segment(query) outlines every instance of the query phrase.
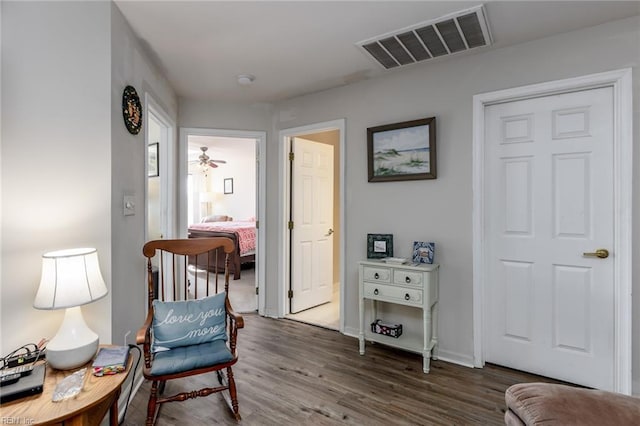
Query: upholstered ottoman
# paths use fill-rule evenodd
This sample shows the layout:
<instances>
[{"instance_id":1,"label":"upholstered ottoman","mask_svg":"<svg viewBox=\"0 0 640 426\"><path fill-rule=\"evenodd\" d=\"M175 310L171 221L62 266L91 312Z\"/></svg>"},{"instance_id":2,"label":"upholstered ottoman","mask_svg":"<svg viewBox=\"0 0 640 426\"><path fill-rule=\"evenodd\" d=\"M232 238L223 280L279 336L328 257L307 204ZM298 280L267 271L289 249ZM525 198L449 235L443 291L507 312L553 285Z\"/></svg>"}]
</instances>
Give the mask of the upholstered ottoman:
<instances>
[{"instance_id":1,"label":"upholstered ottoman","mask_svg":"<svg viewBox=\"0 0 640 426\"><path fill-rule=\"evenodd\" d=\"M550 426L554 425L607 426L640 425L640 398L633 397L610 392L546 383L523 383L514 385L508 388L505 394L507 409L505 416L505 424L510 426L523 425L541 425Z\"/></svg>"}]
</instances>

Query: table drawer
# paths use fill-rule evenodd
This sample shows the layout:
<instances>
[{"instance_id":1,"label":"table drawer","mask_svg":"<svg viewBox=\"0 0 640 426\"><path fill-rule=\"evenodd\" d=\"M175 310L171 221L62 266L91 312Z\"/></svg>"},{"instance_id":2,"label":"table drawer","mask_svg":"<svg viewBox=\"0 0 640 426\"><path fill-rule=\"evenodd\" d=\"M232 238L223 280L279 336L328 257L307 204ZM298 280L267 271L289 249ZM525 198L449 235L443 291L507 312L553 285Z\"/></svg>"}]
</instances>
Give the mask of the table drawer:
<instances>
[{"instance_id":1,"label":"table drawer","mask_svg":"<svg viewBox=\"0 0 640 426\"><path fill-rule=\"evenodd\" d=\"M372 281L390 283L391 281L391 268L381 267L363 266L363 280L368 281Z\"/></svg>"},{"instance_id":2,"label":"table drawer","mask_svg":"<svg viewBox=\"0 0 640 426\"><path fill-rule=\"evenodd\" d=\"M423 273L407 270L398 269L393 271L393 283L403 285L409 285L422 286L423 278Z\"/></svg>"},{"instance_id":3,"label":"table drawer","mask_svg":"<svg viewBox=\"0 0 640 426\"><path fill-rule=\"evenodd\" d=\"M386 300L396 302L402 304L422 305L423 298L423 294L422 290L398 287L391 285L382 285L368 282L364 284L364 297L372 299Z\"/></svg>"}]
</instances>

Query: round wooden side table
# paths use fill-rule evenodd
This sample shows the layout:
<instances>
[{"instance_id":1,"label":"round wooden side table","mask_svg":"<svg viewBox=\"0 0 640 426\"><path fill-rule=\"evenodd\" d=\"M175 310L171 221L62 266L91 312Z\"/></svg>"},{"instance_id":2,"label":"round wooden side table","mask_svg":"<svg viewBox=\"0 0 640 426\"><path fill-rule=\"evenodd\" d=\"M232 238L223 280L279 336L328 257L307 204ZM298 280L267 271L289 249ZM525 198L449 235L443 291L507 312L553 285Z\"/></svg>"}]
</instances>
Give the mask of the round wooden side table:
<instances>
[{"instance_id":1,"label":"round wooden side table","mask_svg":"<svg viewBox=\"0 0 640 426\"><path fill-rule=\"evenodd\" d=\"M0 406L0 423L5 424L28 425L50 425L62 423L66 426L73 425L99 425L108 411L110 412L110 425L118 426L118 400L122 386L131 368L133 356L129 356L127 370L119 374L97 377L92 374L91 361L84 366L77 369L65 371L55 370L47 365L44 384L42 393L6 403ZM85 367L84 385L80 393L73 397L57 402L52 402L52 397L57 384L74 372Z\"/></svg>"}]
</instances>

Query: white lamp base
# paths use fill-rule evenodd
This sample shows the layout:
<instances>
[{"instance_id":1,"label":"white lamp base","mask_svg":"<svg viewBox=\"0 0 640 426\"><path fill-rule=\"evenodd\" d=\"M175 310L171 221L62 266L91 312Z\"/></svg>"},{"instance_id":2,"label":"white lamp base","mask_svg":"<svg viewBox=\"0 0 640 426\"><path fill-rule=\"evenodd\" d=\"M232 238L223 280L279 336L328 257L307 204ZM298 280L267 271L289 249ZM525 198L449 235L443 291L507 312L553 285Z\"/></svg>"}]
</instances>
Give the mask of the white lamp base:
<instances>
[{"instance_id":1,"label":"white lamp base","mask_svg":"<svg viewBox=\"0 0 640 426\"><path fill-rule=\"evenodd\" d=\"M67 370L79 367L90 361L97 352L99 341L98 335L89 328L84 320L80 306L77 307L67 308L64 319L56 335L48 342L46 350L46 357L49 364L52 368L63 370Z\"/></svg>"}]
</instances>

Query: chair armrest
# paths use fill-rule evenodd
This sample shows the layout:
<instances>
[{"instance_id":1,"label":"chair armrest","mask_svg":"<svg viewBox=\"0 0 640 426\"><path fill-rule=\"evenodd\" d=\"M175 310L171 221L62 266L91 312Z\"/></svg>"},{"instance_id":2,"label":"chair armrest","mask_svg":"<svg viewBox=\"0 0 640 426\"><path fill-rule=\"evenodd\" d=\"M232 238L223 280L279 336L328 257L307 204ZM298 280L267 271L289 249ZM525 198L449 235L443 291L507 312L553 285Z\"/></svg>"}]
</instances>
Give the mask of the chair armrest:
<instances>
[{"instance_id":1,"label":"chair armrest","mask_svg":"<svg viewBox=\"0 0 640 426\"><path fill-rule=\"evenodd\" d=\"M227 307L227 314L235 324L236 329L237 328L244 328L244 318L242 318L242 315L235 313L231 307Z\"/></svg>"},{"instance_id":2,"label":"chair armrest","mask_svg":"<svg viewBox=\"0 0 640 426\"><path fill-rule=\"evenodd\" d=\"M228 297L225 301L226 312L228 320L228 328L229 346L232 353L237 358L236 348L237 344L237 333L238 329L244 327L244 320L242 316L234 312L231 306Z\"/></svg>"},{"instance_id":3,"label":"chair armrest","mask_svg":"<svg viewBox=\"0 0 640 426\"><path fill-rule=\"evenodd\" d=\"M136 344L143 344L143 352L144 358L145 368L150 369L151 367L151 336L150 336L153 317L153 312L154 311L150 310L144 323L138 331L136 335Z\"/></svg>"},{"instance_id":4,"label":"chair armrest","mask_svg":"<svg viewBox=\"0 0 640 426\"><path fill-rule=\"evenodd\" d=\"M138 331L136 335L136 343L139 344L150 343L150 332L153 316L151 310L148 314L146 319L144 323Z\"/></svg>"}]
</instances>

